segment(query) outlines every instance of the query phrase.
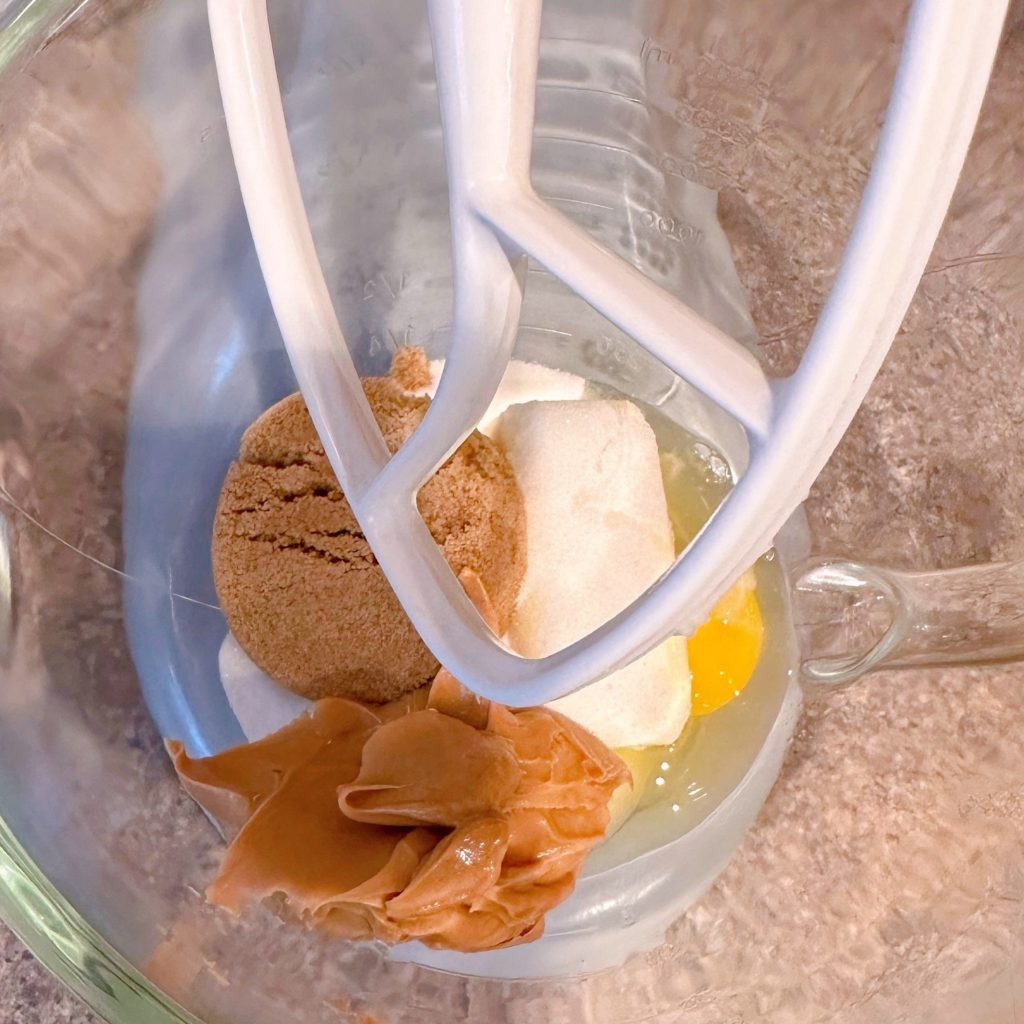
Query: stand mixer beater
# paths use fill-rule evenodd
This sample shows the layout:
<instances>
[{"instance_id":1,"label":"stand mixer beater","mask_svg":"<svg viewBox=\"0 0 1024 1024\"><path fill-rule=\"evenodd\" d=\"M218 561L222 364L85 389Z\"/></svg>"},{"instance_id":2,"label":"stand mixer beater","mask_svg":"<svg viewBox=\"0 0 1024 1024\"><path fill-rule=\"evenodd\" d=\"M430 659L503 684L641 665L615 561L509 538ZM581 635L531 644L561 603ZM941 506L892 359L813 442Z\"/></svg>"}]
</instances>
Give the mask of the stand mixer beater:
<instances>
[{"instance_id":1,"label":"stand mixer beater","mask_svg":"<svg viewBox=\"0 0 1024 1024\"><path fill-rule=\"evenodd\" d=\"M329 460L384 573L426 645L459 680L483 697L517 707L545 703L564 696L636 659L673 634L688 635L737 576L763 553L803 498L848 426L886 355L930 255L969 145L997 47L1008 0L916 0L911 13L885 123L857 217L832 288L799 369L788 378L769 380L752 354L538 197L529 180L542 0L430 0L428 7L447 162L454 269L454 303L446 363L435 400L418 430L391 459L363 393L314 248L293 162L274 61L265 0L210 0L209 10L218 74L236 168L263 275L297 379ZM682 378L732 415L747 432L749 465L712 519L666 573L624 611L566 649L539 659L521 659L494 637L468 599L416 510L416 492L472 431L489 405L511 356L531 257Z\"/></svg>"}]
</instances>

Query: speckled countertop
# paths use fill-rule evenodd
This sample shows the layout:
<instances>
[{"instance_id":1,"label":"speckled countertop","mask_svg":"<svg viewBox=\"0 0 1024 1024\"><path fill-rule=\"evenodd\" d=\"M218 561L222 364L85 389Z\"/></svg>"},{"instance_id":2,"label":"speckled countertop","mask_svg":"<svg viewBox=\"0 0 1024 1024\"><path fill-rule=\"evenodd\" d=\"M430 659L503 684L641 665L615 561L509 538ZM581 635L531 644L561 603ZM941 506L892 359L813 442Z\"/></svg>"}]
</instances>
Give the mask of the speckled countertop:
<instances>
[{"instance_id":1,"label":"speckled countertop","mask_svg":"<svg viewBox=\"0 0 1024 1024\"><path fill-rule=\"evenodd\" d=\"M98 1024L98 1019L84 1008L75 997L45 971L7 928L0 924L0 1019L5 1024Z\"/></svg>"},{"instance_id":2,"label":"speckled countertop","mask_svg":"<svg viewBox=\"0 0 1024 1024\"><path fill-rule=\"evenodd\" d=\"M813 703L805 713L779 782L753 832L714 889L671 931L671 947L630 964L617 985L638 987L669 968L674 979L670 1004L651 1008L659 1022L886 1022L919 1019L907 993L937 1000L925 1020L959 1022L992 1000L991 1024L1009 1024L1006 1007L1023 1000L1020 914L1024 899L1024 759L1019 667L882 675ZM965 180L914 306L865 407L811 495L807 509L818 549L921 568L1024 556L1024 396L1018 368L1024 362L1022 250L1024 203L1019 142L1024 132L1024 6L1016 4ZM719 205L771 364L783 371L792 365L825 291L845 227L848 195L863 182L864 140L836 137L821 163L792 178L809 182L805 204L787 201L764 231L762 218L781 198L758 190L757 148L735 172L743 188L724 188ZM96 1021L0 925L0 1024L83 1024ZM521 1021L598 1019L571 1008L599 1005L600 979L586 1000L562 991L541 1005L514 984L481 985L464 993L472 1020ZM877 30L883 39L898 31L903 5L879 1ZM763 980L756 993L729 986L736 975ZM682 32L669 15L658 29L659 41ZM539 1006L562 1006L561 1016L538 1016ZM804 308L793 308L794 290L807 297Z\"/></svg>"}]
</instances>

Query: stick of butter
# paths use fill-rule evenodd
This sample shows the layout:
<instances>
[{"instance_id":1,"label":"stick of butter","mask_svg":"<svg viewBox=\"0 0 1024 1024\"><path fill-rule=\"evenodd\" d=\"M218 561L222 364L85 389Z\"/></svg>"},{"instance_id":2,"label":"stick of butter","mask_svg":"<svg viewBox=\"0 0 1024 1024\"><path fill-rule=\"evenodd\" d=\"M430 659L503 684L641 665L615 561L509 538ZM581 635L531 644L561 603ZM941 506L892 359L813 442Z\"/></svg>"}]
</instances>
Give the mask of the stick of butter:
<instances>
[{"instance_id":1,"label":"stick of butter","mask_svg":"<svg viewBox=\"0 0 1024 1024\"><path fill-rule=\"evenodd\" d=\"M638 408L626 400L585 399L574 401L536 401L510 406L497 421L493 436L508 454L526 505L528 565L507 640L518 653L528 657L542 657L570 645L625 608L671 565L675 554L655 435ZM586 727L612 748L670 744L678 737L690 712L690 683L685 639L671 638L634 663L550 705Z\"/></svg>"}]
</instances>

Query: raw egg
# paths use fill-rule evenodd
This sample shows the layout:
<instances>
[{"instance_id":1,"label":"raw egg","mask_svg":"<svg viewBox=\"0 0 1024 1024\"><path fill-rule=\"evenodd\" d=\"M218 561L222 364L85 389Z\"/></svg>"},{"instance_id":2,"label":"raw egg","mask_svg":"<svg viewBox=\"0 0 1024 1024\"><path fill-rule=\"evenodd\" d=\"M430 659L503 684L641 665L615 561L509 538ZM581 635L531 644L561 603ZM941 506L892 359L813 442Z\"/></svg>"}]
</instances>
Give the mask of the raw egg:
<instances>
[{"instance_id":1,"label":"raw egg","mask_svg":"<svg viewBox=\"0 0 1024 1024\"><path fill-rule=\"evenodd\" d=\"M687 652L692 678L692 715L703 715L715 711L740 694L749 681L759 659L763 644L764 628L753 571L749 569L717 603L708 619L688 641Z\"/></svg>"}]
</instances>

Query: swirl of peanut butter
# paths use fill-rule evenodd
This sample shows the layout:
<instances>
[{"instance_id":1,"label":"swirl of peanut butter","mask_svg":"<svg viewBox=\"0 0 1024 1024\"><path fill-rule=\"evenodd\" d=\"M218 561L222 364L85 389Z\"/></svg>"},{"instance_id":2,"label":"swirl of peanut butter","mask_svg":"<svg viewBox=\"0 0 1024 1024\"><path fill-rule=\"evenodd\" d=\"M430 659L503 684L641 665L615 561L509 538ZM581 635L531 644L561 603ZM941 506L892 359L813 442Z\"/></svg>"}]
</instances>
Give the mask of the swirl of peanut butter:
<instances>
[{"instance_id":1,"label":"swirl of peanut butter","mask_svg":"<svg viewBox=\"0 0 1024 1024\"><path fill-rule=\"evenodd\" d=\"M544 914L571 893L587 853L606 833L610 795L631 776L620 758L575 723L546 708L511 709L476 698L442 669L424 702L422 692L385 707L370 707L340 697L320 700L310 713L263 740L204 759L190 759L179 742L167 743L184 788L215 818L230 841L220 871L208 890L209 900L235 912L270 896L282 898L286 915L347 938L400 942L415 938L437 948L480 951L534 939L542 933Z\"/></svg>"}]
</instances>

